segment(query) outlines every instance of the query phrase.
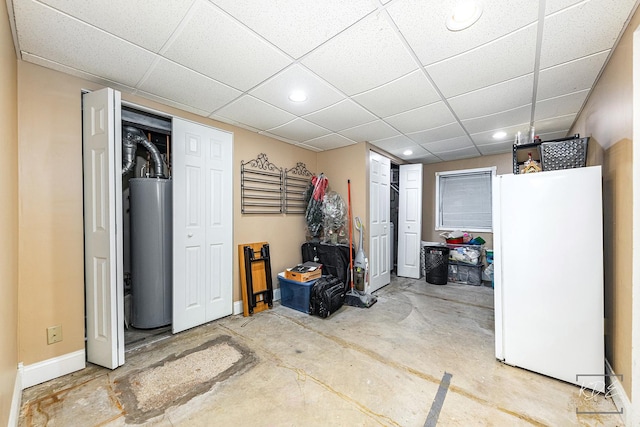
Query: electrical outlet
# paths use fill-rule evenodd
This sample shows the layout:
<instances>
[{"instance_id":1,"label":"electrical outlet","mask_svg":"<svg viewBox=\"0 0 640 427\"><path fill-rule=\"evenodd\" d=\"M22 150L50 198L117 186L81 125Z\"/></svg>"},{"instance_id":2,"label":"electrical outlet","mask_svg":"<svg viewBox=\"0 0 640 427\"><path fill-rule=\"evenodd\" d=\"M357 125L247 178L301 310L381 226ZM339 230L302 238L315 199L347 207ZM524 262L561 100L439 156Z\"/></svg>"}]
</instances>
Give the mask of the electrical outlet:
<instances>
[{"instance_id":1,"label":"electrical outlet","mask_svg":"<svg viewBox=\"0 0 640 427\"><path fill-rule=\"evenodd\" d=\"M48 327L47 330L47 340L48 344L51 344L62 341L62 329L61 325L57 325L57 326Z\"/></svg>"}]
</instances>

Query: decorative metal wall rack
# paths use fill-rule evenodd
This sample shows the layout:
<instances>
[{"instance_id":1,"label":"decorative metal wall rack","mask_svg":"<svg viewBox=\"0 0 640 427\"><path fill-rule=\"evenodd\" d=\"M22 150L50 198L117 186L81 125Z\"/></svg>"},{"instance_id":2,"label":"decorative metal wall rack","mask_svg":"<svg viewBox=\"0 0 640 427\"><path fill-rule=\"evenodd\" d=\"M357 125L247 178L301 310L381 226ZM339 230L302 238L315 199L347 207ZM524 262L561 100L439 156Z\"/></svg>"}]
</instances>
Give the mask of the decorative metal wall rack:
<instances>
[{"instance_id":1,"label":"decorative metal wall rack","mask_svg":"<svg viewBox=\"0 0 640 427\"><path fill-rule=\"evenodd\" d=\"M307 202L305 199L305 192L313 175L310 171L307 170L305 164L299 161L295 167L284 171L284 180L285 184L284 195L284 212L291 214L305 214L307 207Z\"/></svg>"},{"instance_id":2,"label":"decorative metal wall rack","mask_svg":"<svg viewBox=\"0 0 640 427\"><path fill-rule=\"evenodd\" d=\"M283 170L269 161L265 153L260 153L256 159L241 163L241 213L246 214L278 214L282 213L295 214L305 214L306 208L304 194L313 174L307 170L304 163L298 162L295 168Z\"/></svg>"}]
</instances>

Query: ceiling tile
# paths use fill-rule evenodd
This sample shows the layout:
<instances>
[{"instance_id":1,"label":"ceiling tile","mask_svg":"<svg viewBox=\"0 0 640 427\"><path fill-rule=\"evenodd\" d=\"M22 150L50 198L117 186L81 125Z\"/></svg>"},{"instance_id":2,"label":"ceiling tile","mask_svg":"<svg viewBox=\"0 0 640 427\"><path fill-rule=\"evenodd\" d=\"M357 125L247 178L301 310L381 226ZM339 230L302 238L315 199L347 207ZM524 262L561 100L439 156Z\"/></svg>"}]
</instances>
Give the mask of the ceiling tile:
<instances>
[{"instance_id":1,"label":"ceiling tile","mask_svg":"<svg viewBox=\"0 0 640 427\"><path fill-rule=\"evenodd\" d=\"M313 113L304 116L304 118L314 123L336 132L373 121L377 118L372 114L351 100L345 100L338 103Z\"/></svg>"},{"instance_id":2,"label":"ceiling tile","mask_svg":"<svg viewBox=\"0 0 640 427\"><path fill-rule=\"evenodd\" d=\"M401 134L398 132L382 120L378 120L373 122L368 123L338 132L342 135L352 140L359 142L369 141L397 136Z\"/></svg>"},{"instance_id":3,"label":"ceiling tile","mask_svg":"<svg viewBox=\"0 0 640 427\"><path fill-rule=\"evenodd\" d=\"M386 118L385 121L401 132L406 133L411 133L438 127L452 123L455 119L446 105L442 102L438 102L409 111Z\"/></svg>"},{"instance_id":4,"label":"ceiling tile","mask_svg":"<svg viewBox=\"0 0 640 427\"><path fill-rule=\"evenodd\" d=\"M356 142L335 133L331 133L331 134L317 138L305 141L304 142L305 145L311 146L325 150L333 149L355 144Z\"/></svg>"},{"instance_id":5,"label":"ceiling tile","mask_svg":"<svg viewBox=\"0 0 640 427\"><path fill-rule=\"evenodd\" d=\"M292 0L280 0L275 4L270 0L210 0L278 47L293 57L298 58L310 51L353 24L375 9L370 0L351 0L347 2L340 0L326 0L315 2ZM295 33L295 37L290 36Z\"/></svg>"},{"instance_id":6,"label":"ceiling tile","mask_svg":"<svg viewBox=\"0 0 640 427\"><path fill-rule=\"evenodd\" d=\"M515 31L536 21L538 16L538 2L529 0L491 1L483 1L484 7L482 16L474 25L463 31L449 31L446 27L445 23L454 6L454 1L430 0L407 0L394 3L386 9L411 47L425 66L451 57L470 50Z\"/></svg>"},{"instance_id":7,"label":"ceiling tile","mask_svg":"<svg viewBox=\"0 0 640 427\"><path fill-rule=\"evenodd\" d=\"M561 10L574 5L585 0L545 0L545 15L549 15L557 12Z\"/></svg>"},{"instance_id":8,"label":"ceiling tile","mask_svg":"<svg viewBox=\"0 0 640 427\"><path fill-rule=\"evenodd\" d=\"M306 120L298 118L290 122L275 128L269 129L268 132L297 142L301 142L327 135L331 132Z\"/></svg>"},{"instance_id":9,"label":"ceiling tile","mask_svg":"<svg viewBox=\"0 0 640 427\"><path fill-rule=\"evenodd\" d=\"M537 135L551 132L555 132L566 129L570 129L576 117L576 114L569 114L569 115L557 117L549 119L543 120L536 120L534 124L535 130Z\"/></svg>"},{"instance_id":10,"label":"ceiling tile","mask_svg":"<svg viewBox=\"0 0 640 427\"><path fill-rule=\"evenodd\" d=\"M427 71L446 98L458 95L531 73L534 71L535 50L536 45L537 25L530 25L509 35L457 56L435 64L428 66Z\"/></svg>"},{"instance_id":11,"label":"ceiling tile","mask_svg":"<svg viewBox=\"0 0 640 427\"><path fill-rule=\"evenodd\" d=\"M635 0L619 0L615 1L601 0L592 0L579 3L560 12L546 17L543 35L540 62L541 69L562 63L598 52L610 49L616 40L625 21L628 17L629 11L635 4Z\"/></svg>"},{"instance_id":12,"label":"ceiling tile","mask_svg":"<svg viewBox=\"0 0 640 427\"><path fill-rule=\"evenodd\" d=\"M496 142L496 143L479 146L477 146L482 155L491 155L507 153L511 153L513 149L513 142L506 141Z\"/></svg>"},{"instance_id":13,"label":"ceiling tile","mask_svg":"<svg viewBox=\"0 0 640 427\"><path fill-rule=\"evenodd\" d=\"M533 92L533 74L524 76L493 85L488 87L448 99L450 105L458 117L462 120L481 117L500 112L531 104Z\"/></svg>"},{"instance_id":14,"label":"ceiling tile","mask_svg":"<svg viewBox=\"0 0 640 427\"><path fill-rule=\"evenodd\" d=\"M204 0L198 0L188 15L188 22L181 28L181 32L172 39L162 54L172 60L240 90L247 90L271 76L291 63L289 58L271 45Z\"/></svg>"},{"instance_id":15,"label":"ceiling tile","mask_svg":"<svg viewBox=\"0 0 640 427\"><path fill-rule=\"evenodd\" d=\"M507 136L498 141L493 136L498 129L491 130L475 133L471 135L472 139L477 146L489 145L502 142L506 142L512 145L519 130L524 135L529 133L530 125L528 121L527 123L504 127L499 129L507 133Z\"/></svg>"},{"instance_id":16,"label":"ceiling tile","mask_svg":"<svg viewBox=\"0 0 640 427\"><path fill-rule=\"evenodd\" d=\"M514 125L529 124L531 120L531 104L487 116L462 121L462 123L469 133L473 134L486 131L494 131L509 127Z\"/></svg>"},{"instance_id":17,"label":"ceiling tile","mask_svg":"<svg viewBox=\"0 0 640 427\"><path fill-rule=\"evenodd\" d=\"M465 148L473 148L473 144L467 135L446 140L442 140L426 144L421 144L421 146L437 156L439 153L462 149Z\"/></svg>"},{"instance_id":18,"label":"ceiling tile","mask_svg":"<svg viewBox=\"0 0 640 427\"><path fill-rule=\"evenodd\" d=\"M334 104L346 98L321 79L302 66L298 65L294 65L280 73L251 91L250 94L268 103L276 106L295 115L303 115L316 111ZM288 99L289 94L295 90L302 90L307 94L308 98L306 102L293 102Z\"/></svg>"},{"instance_id":19,"label":"ceiling tile","mask_svg":"<svg viewBox=\"0 0 640 427\"><path fill-rule=\"evenodd\" d=\"M190 105L181 103L170 99L159 96L153 93L145 92L138 89L134 94L162 104L186 111L205 117L210 113L204 110L201 110Z\"/></svg>"},{"instance_id":20,"label":"ceiling tile","mask_svg":"<svg viewBox=\"0 0 640 427\"><path fill-rule=\"evenodd\" d=\"M224 123L233 125L256 133L260 133L260 129L253 127L243 123L239 122L227 117L221 116L219 116L214 113L207 115L208 118Z\"/></svg>"},{"instance_id":21,"label":"ceiling tile","mask_svg":"<svg viewBox=\"0 0 640 427\"><path fill-rule=\"evenodd\" d=\"M437 156L444 161L448 161L465 159L479 156L479 151L474 147L469 148L464 148L456 150L446 152L438 153Z\"/></svg>"},{"instance_id":22,"label":"ceiling tile","mask_svg":"<svg viewBox=\"0 0 640 427\"><path fill-rule=\"evenodd\" d=\"M407 148L395 148L387 149L381 148L391 154L402 159L413 162L417 159L422 159L430 157L434 155L425 149L418 145L416 145L409 148L412 150L412 154L403 154Z\"/></svg>"},{"instance_id":23,"label":"ceiling tile","mask_svg":"<svg viewBox=\"0 0 640 427\"><path fill-rule=\"evenodd\" d=\"M157 53L170 37L186 14L194 0L174 0L162 3L162 7L150 7L147 2L124 0L101 0L97 1L75 0L39 0L42 2L90 24L142 47Z\"/></svg>"},{"instance_id":24,"label":"ceiling tile","mask_svg":"<svg viewBox=\"0 0 640 427\"><path fill-rule=\"evenodd\" d=\"M537 93L537 99L542 100L559 95L571 93L592 87L609 54L610 49L602 52L541 70L539 74Z\"/></svg>"},{"instance_id":25,"label":"ceiling tile","mask_svg":"<svg viewBox=\"0 0 640 427\"><path fill-rule=\"evenodd\" d=\"M65 15L39 3L22 1L14 3L14 13L20 26L17 32L20 51L65 65L105 79L116 81L127 86L135 86L153 62L156 56L150 52ZM64 28L65 31L50 31L51 28Z\"/></svg>"},{"instance_id":26,"label":"ceiling tile","mask_svg":"<svg viewBox=\"0 0 640 427\"><path fill-rule=\"evenodd\" d=\"M241 95L239 91L165 59L161 58L153 68L151 72L139 86L142 91L153 93L157 95L210 113Z\"/></svg>"},{"instance_id":27,"label":"ceiling tile","mask_svg":"<svg viewBox=\"0 0 640 427\"><path fill-rule=\"evenodd\" d=\"M420 146L409 138L403 135L371 141L370 142L374 145L383 149L391 153L391 150L403 150L409 148L413 149Z\"/></svg>"},{"instance_id":28,"label":"ceiling tile","mask_svg":"<svg viewBox=\"0 0 640 427\"><path fill-rule=\"evenodd\" d=\"M231 119L237 122L242 123L256 129L268 129L276 127L295 119L295 116L279 108L262 101L249 95L245 95L220 109L215 112L216 115L225 118Z\"/></svg>"},{"instance_id":29,"label":"ceiling tile","mask_svg":"<svg viewBox=\"0 0 640 427\"><path fill-rule=\"evenodd\" d=\"M349 28L320 47L302 60L303 64L345 93L352 95L369 90L394 80L418 68L418 66L388 23L383 14L373 14Z\"/></svg>"},{"instance_id":30,"label":"ceiling tile","mask_svg":"<svg viewBox=\"0 0 640 427\"><path fill-rule=\"evenodd\" d=\"M421 70L417 70L400 78L376 88L352 97L356 101L372 112L380 117L386 117L439 101L440 97L429 81Z\"/></svg>"},{"instance_id":31,"label":"ceiling tile","mask_svg":"<svg viewBox=\"0 0 640 427\"><path fill-rule=\"evenodd\" d=\"M578 112L584 103L589 93L589 89L541 101L536 104L535 113L535 120L537 121Z\"/></svg>"},{"instance_id":32,"label":"ceiling tile","mask_svg":"<svg viewBox=\"0 0 640 427\"><path fill-rule=\"evenodd\" d=\"M413 156L409 159L410 158L405 158L408 156L397 156L406 160L410 160L412 164L413 163L431 164L441 162L441 159L436 156L432 154L427 154L426 156L414 157Z\"/></svg>"},{"instance_id":33,"label":"ceiling tile","mask_svg":"<svg viewBox=\"0 0 640 427\"><path fill-rule=\"evenodd\" d=\"M539 136L542 141L548 141L557 139L561 139L567 137L569 134L570 129L564 129L566 130L562 130L553 132L543 133L539 134Z\"/></svg>"},{"instance_id":34,"label":"ceiling tile","mask_svg":"<svg viewBox=\"0 0 640 427\"><path fill-rule=\"evenodd\" d=\"M454 122L446 125L423 131L407 134L411 139L420 144L427 144L435 141L449 139L457 137L464 136L465 132L458 122Z\"/></svg>"}]
</instances>

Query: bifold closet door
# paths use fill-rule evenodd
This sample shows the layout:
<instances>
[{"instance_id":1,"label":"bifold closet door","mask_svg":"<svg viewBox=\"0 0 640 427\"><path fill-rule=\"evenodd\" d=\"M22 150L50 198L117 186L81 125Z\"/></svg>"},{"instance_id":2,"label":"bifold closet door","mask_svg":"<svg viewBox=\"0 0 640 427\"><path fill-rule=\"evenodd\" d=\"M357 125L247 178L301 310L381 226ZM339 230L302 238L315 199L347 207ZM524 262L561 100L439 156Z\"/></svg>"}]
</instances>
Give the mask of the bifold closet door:
<instances>
[{"instance_id":1,"label":"bifold closet door","mask_svg":"<svg viewBox=\"0 0 640 427\"><path fill-rule=\"evenodd\" d=\"M231 314L233 310L233 194L233 173L232 169L233 151L233 134L174 117L172 134L173 144L172 160L174 225L173 234L173 333L179 332Z\"/></svg>"},{"instance_id":2,"label":"bifold closet door","mask_svg":"<svg viewBox=\"0 0 640 427\"><path fill-rule=\"evenodd\" d=\"M85 262L86 338L87 361L112 369L124 364L124 321L122 241L122 202L121 147L120 92L107 88L83 95L83 151Z\"/></svg>"}]
</instances>

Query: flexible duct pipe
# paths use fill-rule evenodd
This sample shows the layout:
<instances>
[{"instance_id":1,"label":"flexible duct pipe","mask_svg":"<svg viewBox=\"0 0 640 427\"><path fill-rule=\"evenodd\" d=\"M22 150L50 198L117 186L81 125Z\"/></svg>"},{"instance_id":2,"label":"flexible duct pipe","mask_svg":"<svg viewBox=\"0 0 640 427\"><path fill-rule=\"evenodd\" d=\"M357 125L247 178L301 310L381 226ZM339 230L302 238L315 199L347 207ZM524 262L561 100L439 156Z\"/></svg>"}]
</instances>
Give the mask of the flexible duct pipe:
<instances>
[{"instance_id":1,"label":"flexible duct pipe","mask_svg":"<svg viewBox=\"0 0 640 427\"><path fill-rule=\"evenodd\" d=\"M123 136L123 154L122 152L123 162L122 175L125 175L130 172L134 168L135 164L136 151L137 145L134 139L133 141L131 135L126 129Z\"/></svg>"},{"instance_id":2,"label":"flexible duct pipe","mask_svg":"<svg viewBox=\"0 0 640 427\"><path fill-rule=\"evenodd\" d=\"M124 134L123 143L124 153L123 162L128 162L123 167L123 174L126 173L124 169L128 166L129 158L127 156L128 150L130 150L129 144L140 144L150 153L153 160L156 177L165 178L162 157L157 147L147 139L143 132L137 128L130 126L124 126ZM134 162L135 156L135 147L133 150L133 159L130 161ZM131 165L127 172L133 168Z\"/></svg>"}]
</instances>

